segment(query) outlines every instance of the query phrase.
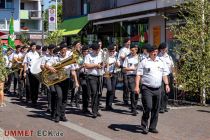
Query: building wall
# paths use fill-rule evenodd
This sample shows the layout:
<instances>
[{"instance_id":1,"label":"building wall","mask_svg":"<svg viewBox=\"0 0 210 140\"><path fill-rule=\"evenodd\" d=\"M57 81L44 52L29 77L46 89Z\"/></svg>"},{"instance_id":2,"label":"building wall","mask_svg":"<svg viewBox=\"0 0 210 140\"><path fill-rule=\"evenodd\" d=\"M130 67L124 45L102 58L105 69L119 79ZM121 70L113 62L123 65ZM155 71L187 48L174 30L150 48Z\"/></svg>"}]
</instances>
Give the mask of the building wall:
<instances>
[{"instance_id":1,"label":"building wall","mask_svg":"<svg viewBox=\"0 0 210 140\"><path fill-rule=\"evenodd\" d=\"M119 7L129 5L142 2L149 1L153 1L151 0L116 0L117 4L116 3L117 7Z\"/></svg>"},{"instance_id":2,"label":"building wall","mask_svg":"<svg viewBox=\"0 0 210 140\"><path fill-rule=\"evenodd\" d=\"M63 0L63 18L66 19L70 17L81 16L81 0Z\"/></svg>"},{"instance_id":3,"label":"building wall","mask_svg":"<svg viewBox=\"0 0 210 140\"><path fill-rule=\"evenodd\" d=\"M161 30L160 35L160 43L163 42L165 42L165 19L161 16L153 16L155 17L150 17L149 20L149 44L150 42L153 46L154 37L153 39L153 33L154 33L153 31L154 27L160 26Z\"/></svg>"},{"instance_id":4,"label":"building wall","mask_svg":"<svg viewBox=\"0 0 210 140\"><path fill-rule=\"evenodd\" d=\"M11 16L12 16L12 12L13 13L14 21L14 28L15 32L20 32L20 25L19 14L20 4L20 0L14 0L14 10L10 9L0 9L0 19L1 21L7 19L5 20L9 21ZM5 31L8 31L9 29L9 24L8 27Z\"/></svg>"}]
</instances>

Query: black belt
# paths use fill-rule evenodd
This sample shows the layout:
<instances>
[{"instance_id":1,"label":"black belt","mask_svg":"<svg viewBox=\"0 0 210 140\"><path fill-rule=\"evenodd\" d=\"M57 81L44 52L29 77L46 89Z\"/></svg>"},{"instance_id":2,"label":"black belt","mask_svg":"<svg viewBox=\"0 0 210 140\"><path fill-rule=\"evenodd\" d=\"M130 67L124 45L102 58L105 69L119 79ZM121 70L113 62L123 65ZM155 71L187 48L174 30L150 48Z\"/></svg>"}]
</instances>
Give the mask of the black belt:
<instances>
[{"instance_id":1,"label":"black belt","mask_svg":"<svg viewBox=\"0 0 210 140\"><path fill-rule=\"evenodd\" d=\"M129 77L136 77L136 75L126 75Z\"/></svg>"},{"instance_id":2,"label":"black belt","mask_svg":"<svg viewBox=\"0 0 210 140\"><path fill-rule=\"evenodd\" d=\"M161 87L156 88L150 87L148 86L143 84L142 86L144 86L151 90L159 90L160 88Z\"/></svg>"},{"instance_id":3,"label":"black belt","mask_svg":"<svg viewBox=\"0 0 210 140\"><path fill-rule=\"evenodd\" d=\"M97 77L97 78L101 76L99 75L90 75L92 74L88 75L88 76Z\"/></svg>"}]
</instances>

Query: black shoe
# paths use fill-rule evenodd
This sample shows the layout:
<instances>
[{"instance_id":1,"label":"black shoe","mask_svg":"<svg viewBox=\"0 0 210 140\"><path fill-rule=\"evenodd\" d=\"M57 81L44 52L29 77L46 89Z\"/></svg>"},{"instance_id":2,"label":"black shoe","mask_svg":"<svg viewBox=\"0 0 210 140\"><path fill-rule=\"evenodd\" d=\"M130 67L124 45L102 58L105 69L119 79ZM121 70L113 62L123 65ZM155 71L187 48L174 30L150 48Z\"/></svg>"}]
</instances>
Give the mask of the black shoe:
<instances>
[{"instance_id":1,"label":"black shoe","mask_svg":"<svg viewBox=\"0 0 210 140\"><path fill-rule=\"evenodd\" d=\"M58 116L56 116L54 121L55 123L59 123L60 119L60 117Z\"/></svg>"},{"instance_id":2,"label":"black shoe","mask_svg":"<svg viewBox=\"0 0 210 140\"><path fill-rule=\"evenodd\" d=\"M81 111L85 114L91 114L91 113L88 109L84 109Z\"/></svg>"},{"instance_id":3,"label":"black shoe","mask_svg":"<svg viewBox=\"0 0 210 140\"><path fill-rule=\"evenodd\" d=\"M70 107L73 107L73 102L70 102L69 106L70 104Z\"/></svg>"},{"instance_id":4,"label":"black shoe","mask_svg":"<svg viewBox=\"0 0 210 140\"><path fill-rule=\"evenodd\" d=\"M142 134L148 134L148 129L144 127L142 127Z\"/></svg>"},{"instance_id":5,"label":"black shoe","mask_svg":"<svg viewBox=\"0 0 210 140\"><path fill-rule=\"evenodd\" d=\"M60 121L67 122L68 120L65 116L64 117L60 117Z\"/></svg>"},{"instance_id":6,"label":"black shoe","mask_svg":"<svg viewBox=\"0 0 210 140\"><path fill-rule=\"evenodd\" d=\"M165 111L164 110L160 110L159 113L164 113Z\"/></svg>"},{"instance_id":7,"label":"black shoe","mask_svg":"<svg viewBox=\"0 0 210 140\"><path fill-rule=\"evenodd\" d=\"M113 110L112 106L108 106L104 109L107 111L113 111L114 109Z\"/></svg>"},{"instance_id":8,"label":"black shoe","mask_svg":"<svg viewBox=\"0 0 210 140\"><path fill-rule=\"evenodd\" d=\"M159 133L157 129L149 129L149 132L154 133Z\"/></svg>"},{"instance_id":9,"label":"black shoe","mask_svg":"<svg viewBox=\"0 0 210 140\"><path fill-rule=\"evenodd\" d=\"M94 113L92 117L92 118L96 119L94 118L97 118L97 114Z\"/></svg>"},{"instance_id":10,"label":"black shoe","mask_svg":"<svg viewBox=\"0 0 210 140\"><path fill-rule=\"evenodd\" d=\"M129 105L128 101L124 101L124 105Z\"/></svg>"},{"instance_id":11,"label":"black shoe","mask_svg":"<svg viewBox=\"0 0 210 140\"><path fill-rule=\"evenodd\" d=\"M169 110L169 108L167 108L163 111L168 112Z\"/></svg>"},{"instance_id":12,"label":"black shoe","mask_svg":"<svg viewBox=\"0 0 210 140\"><path fill-rule=\"evenodd\" d=\"M98 112L97 111L97 116L99 117L103 116Z\"/></svg>"},{"instance_id":13,"label":"black shoe","mask_svg":"<svg viewBox=\"0 0 210 140\"><path fill-rule=\"evenodd\" d=\"M137 116L138 112L137 111L133 111L131 112L133 116Z\"/></svg>"}]
</instances>

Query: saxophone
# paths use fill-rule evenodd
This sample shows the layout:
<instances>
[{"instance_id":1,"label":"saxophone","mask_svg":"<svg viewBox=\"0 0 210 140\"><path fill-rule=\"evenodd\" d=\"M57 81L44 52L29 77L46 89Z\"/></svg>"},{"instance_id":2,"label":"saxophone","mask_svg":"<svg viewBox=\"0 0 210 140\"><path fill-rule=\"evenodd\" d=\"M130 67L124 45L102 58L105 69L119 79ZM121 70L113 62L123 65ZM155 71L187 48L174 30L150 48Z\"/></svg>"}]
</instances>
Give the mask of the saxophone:
<instances>
[{"instance_id":1,"label":"saxophone","mask_svg":"<svg viewBox=\"0 0 210 140\"><path fill-rule=\"evenodd\" d=\"M69 65L71 64L78 63L82 63L78 61L81 61L79 52L78 51L74 51L70 58L65 59L59 63L52 66L58 71L56 73L52 73L52 72L46 69L41 73L41 77L43 84L47 85L45 86L50 86L65 80L69 77L68 76L65 70L64 71L64 67Z\"/></svg>"}]
</instances>

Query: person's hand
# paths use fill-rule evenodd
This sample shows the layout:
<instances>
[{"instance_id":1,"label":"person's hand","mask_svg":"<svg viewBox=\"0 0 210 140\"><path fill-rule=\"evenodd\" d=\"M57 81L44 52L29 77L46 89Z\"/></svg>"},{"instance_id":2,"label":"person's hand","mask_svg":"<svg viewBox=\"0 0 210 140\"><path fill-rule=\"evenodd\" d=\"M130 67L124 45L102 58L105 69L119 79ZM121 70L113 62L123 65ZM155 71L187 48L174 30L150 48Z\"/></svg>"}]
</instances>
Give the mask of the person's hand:
<instances>
[{"instance_id":1,"label":"person's hand","mask_svg":"<svg viewBox=\"0 0 210 140\"><path fill-rule=\"evenodd\" d=\"M138 86L137 87L136 86L134 90L135 94L139 94L140 90Z\"/></svg>"},{"instance_id":2,"label":"person's hand","mask_svg":"<svg viewBox=\"0 0 210 140\"><path fill-rule=\"evenodd\" d=\"M49 71L53 73L56 73L58 71L53 67L49 67Z\"/></svg>"},{"instance_id":3,"label":"person's hand","mask_svg":"<svg viewBox=\"0 0 210 140\"><path fill-rule=\"evenodd\" d=\"M170 88L168 84L165 86L166 92L167 93L171 92L170 91Z\"/></svg>"},{"instance_id":4,"label":"person's hand","mask_svg":"<svg viewBox=\"0 0 210 140\"><path fill-rule=\"evenodd\" d=\"M102 65L101 64L97 64L96 67L97 69L101 69L102 67Z\"/></svg>"},{"instance_id":5,"label":"person's hand","mask_svg":"<svg viewBox=\"0 0 210 140\"><path fill-rule=\"evenodd\" d=\"M79 86L79 83L77 82L76 81L75 85L78 89Z\"/></svg>"},{"instance_id":6,"label":"person's hand","mask_svg":"<svg viewBox=\"0 0 210 140\"><path fill-rule=\"evenodd\" d=\"M25 71L23 77L24 75L24 80L26 77L26 73Z\"/></svg>"}]
</instances>

